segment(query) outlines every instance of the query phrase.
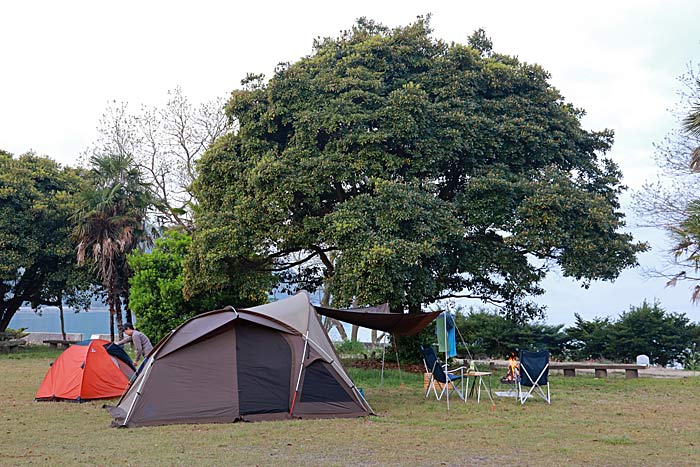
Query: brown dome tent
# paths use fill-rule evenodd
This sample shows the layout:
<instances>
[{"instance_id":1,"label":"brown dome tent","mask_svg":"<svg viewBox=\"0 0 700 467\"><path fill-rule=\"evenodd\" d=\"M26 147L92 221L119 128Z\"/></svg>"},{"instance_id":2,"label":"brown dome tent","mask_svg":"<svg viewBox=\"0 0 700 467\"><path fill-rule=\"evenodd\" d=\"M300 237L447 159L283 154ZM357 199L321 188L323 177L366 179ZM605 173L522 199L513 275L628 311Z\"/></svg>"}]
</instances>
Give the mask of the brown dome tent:
<instances>
[{"instance_id":1,"label":"brown dome tent","mask_svg":"<svg viewBox=\"0 0 700 467\"><path fill-rule=\"evenodd\" d=\"M299 418L355 417L369 415L373 412L342 366L313 306L310 302L308 293L303 292L293 297L249 309L228 308L198 315L174 330L156 346L142 366L138 376L116 405L106 407L114 418L112 425L123 427L185 423L218 423Z\"/></svg>"}]
</instances>

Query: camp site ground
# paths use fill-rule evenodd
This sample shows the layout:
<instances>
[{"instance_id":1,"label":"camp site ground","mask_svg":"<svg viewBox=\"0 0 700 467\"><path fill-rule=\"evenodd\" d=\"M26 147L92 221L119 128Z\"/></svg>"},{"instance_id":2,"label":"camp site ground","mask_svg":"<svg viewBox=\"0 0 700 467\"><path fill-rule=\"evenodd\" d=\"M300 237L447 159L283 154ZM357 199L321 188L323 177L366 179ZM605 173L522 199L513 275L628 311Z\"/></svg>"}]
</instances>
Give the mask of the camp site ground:
<instances>
[{"instance_id":1,"label":"camp site ground","mask_svg":"<svg viewBox=\"0 0 700 467\"><path fill-rule=\"evenodd\" d=\"M700 378L641 378L630 381L613 374L603 380L584 374L571 378L552 376L552 405L534 399L519 407L511 400L497 399L493 413L487 403L453 404L448 414L444 403L424 399L422 374L401 372L401 383L395 370L389 371L381 387L378 369L358 369L346 364L350 377L363 389L377 416L348 419L281 421L226 424L178 425L122 429L109 428L111 417L102 407L103 401L82 403L39 403L32 400L48 366L62 351L36 346L14 354L0 356L0 397L2 407L0 419L0 466L226 466L230 465L291 466L303 465L356 466L385 465L393 466L592 465L700 465Z\"/></svg>"}]
</instances>

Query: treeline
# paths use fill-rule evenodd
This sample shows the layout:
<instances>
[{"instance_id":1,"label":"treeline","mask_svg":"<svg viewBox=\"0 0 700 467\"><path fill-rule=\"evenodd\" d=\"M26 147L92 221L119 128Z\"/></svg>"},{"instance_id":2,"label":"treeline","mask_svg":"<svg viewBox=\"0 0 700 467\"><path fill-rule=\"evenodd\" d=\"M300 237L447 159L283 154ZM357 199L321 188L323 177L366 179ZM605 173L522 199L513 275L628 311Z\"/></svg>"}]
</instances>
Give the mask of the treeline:
<instances>
[{"instance_id":1,"label":"treeline","mask_svg":"<svg viewBox=\"0 0 700 467\"><path fill-rule=\"evenodd\" d=\"M517 322L490 311L474 310L457 314L456 323L466 345L466 349L458 336L458 348L461 354L468 353L475 358L505 358L511 351L528 350L548 350L553 358L565 360L607 360L617 362L634 362L637 355L644 354L649 356L652 363L662 365L679 363L687 367L696 365L700 348L700 324L691 322L685 314L668 312L657 303L644 302L639 306L634 306L616 318L598 318L586 320L576 313L574 326L550 325L539 322ZM434 328L423 335L423 340L434 341Z\"/></svg>"}]
</instances>

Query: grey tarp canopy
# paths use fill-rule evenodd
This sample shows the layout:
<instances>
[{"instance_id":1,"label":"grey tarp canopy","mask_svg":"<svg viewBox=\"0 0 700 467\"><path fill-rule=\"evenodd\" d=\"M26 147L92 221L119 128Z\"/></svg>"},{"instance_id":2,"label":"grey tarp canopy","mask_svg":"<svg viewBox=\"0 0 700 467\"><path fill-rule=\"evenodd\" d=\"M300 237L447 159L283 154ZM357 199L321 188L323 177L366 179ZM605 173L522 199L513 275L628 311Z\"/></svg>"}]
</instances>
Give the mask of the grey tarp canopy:
<instances>
[{"instance_id":1,"label":"grey tarp canopy","mask_svg":"<svg viewBox=\"0 0 700 467\"><path fill-rule=\"evenodd\" d=\"M228 308L198 315L184 323L159 342L144 363L139 374L116 405L106 407L113 417L113 426L138 426L183 423L206 423L307 418L352 417L373 414L372 410L345 371L307 293L303 292L293 297L268 304L247 309Z\"/></svg>"}]
</instances>

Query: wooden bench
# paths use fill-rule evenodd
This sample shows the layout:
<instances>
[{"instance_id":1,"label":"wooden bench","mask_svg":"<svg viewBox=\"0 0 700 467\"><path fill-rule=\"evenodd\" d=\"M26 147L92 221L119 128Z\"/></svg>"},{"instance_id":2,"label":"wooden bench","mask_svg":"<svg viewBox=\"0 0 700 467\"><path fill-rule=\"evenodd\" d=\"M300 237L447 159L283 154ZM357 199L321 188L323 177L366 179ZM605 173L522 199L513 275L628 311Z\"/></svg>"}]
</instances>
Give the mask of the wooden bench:
<instances>
[{"instance_id":1,"label":"wooden bench","mask_svg":"<svg viewBox=\"0 0 700 467\"><path fill-rule=\"evenodd\" d=\"M45 344L47 344L52 348L67 348L72 344L76 342L76 341L67 340L55 339L47 339L49 340L45 340L41 341Z\"/></svg>"},{"instance_id":2,"label":"wooden bench","mask_svg":"<svg viewBox=\"0 0 700 467\"><path fill-rule=\"evenodd\" d=\"M627 379L638 378L638 370L648 368L644 365L628 364L596 363L557 362L550 362L550 368L563 370L564 376L571 377L575 377L577 369L593 369L595 378L606 378L608 370L625 370L625 376Z\"/></svg>"},{"instance_id":3,"label":"wooden bench","mask_svg":"<svg viewBox=\"0 0 700 467\"><path fill-rule=\"evenodd\" d=\"M638 378L638 370L647 368L649 367L643 365L629 364L599 363L560 362L550 362L550 369L562 370L565 377L575 377L577 369L593 369L595 378L604 378L608 376L608 370L625 370L625 376L627 379ZM491 361L488 364L491 369L500 368L507 368L507 364L503 364Z\"/></svg>"},{"instance_id":4,"label":"wooden bench","mask_svg":"<svg viewBox=\"0 0 700 467\"><path fill-rule=\"evenodd\" d=\"M19 349L19 347L26 345L26 341L22 339L9 339L0 341L0 353L10 353L14 351Z\"/></svg>"}]
</instances>

